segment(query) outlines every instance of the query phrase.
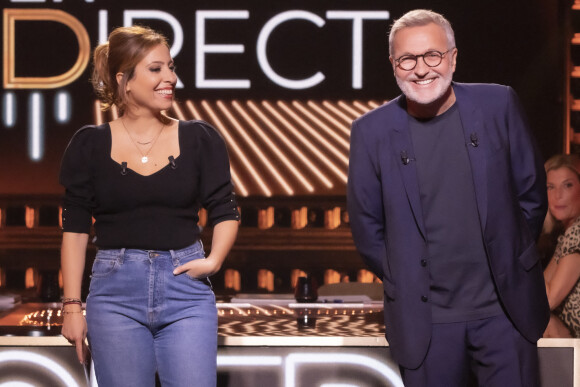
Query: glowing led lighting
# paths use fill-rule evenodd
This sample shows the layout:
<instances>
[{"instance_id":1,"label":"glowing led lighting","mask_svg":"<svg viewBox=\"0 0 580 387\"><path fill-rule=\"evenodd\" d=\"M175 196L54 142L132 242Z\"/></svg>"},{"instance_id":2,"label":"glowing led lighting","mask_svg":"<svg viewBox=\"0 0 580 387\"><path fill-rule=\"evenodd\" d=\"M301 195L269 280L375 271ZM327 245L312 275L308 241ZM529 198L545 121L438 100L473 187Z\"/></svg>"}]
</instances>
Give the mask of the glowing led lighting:
<instances>
[{"instance_id":1,"label":"glowing led lighting","mask_svg":"<svg viewBox=\"0 0 580 387\"><path fill-rule=\"evenodd\" d=\"M253 119L249 116L238 102L234 100L233 105L234 107L250 125L254 130L260 137L274 152L278 157L284 164L294 175L303 185L309 192L313 192L314 190L313 186L307 180L284 154L269 138Z\"/></svg>"},{"instance_id":2,"label":"glowing led lighting","mask_svg":"<svg viewBox=\"0 0 580 387\"><path fill-rule=\"evenodd\" d=\"M99 19L99 44L102 44L107 42L108 38L107 34L108 28L108 11L106 10L100 10L98 14L99 16L98 21Z\"/></svg>"},{"instance_id":3,"label":"glowing led lighting","mask_svg":"<svg viewBox=\"0 0 580 387\"><path fill-rule=\"evenodd\" d=\"M278 128L275 124L266 117L256 106L252 101L248 101L248 105L267 125L299 158L319 179L321 182L329 188L333 187L332 182L324 176L320 170L292 143ZM263 101L263 105L275 116L282 121L286 121L277 112L273 110L269 104L265 101Z\"/></svg>"},{"instance_id":4,"label":"glowing led lighting","mask_svg":"<svg viewBox=\"0 0 580 387\"><path fill-rule=\"evenodd\" d=\"M276 111L277 117L286 127L291 130L298 139L305 145L344 182L346 183L347 179L346 174L341 170L325 156L291 124L278 113ZM348 157L341 153L329 144L326 140L322 139L321 140L318 134L319 141L334 153L338 153L343 162L348 166ZM299 117L284 105L283 103L279 102L279 105L291 116L299 122L302 121ZM270 105L265 102L271 111L276 112Z\"/></svg>"},{"instance_id":5,"label":"glowing led lighting","mask_svg":"<svg viewBox=\"0 0 580 387\"><path fill-rule=\"evenodd\" d=\"M341 118L346 122L349 124L353 121L354 117L350 117L345 114L339 109L332 104L331 102L327 101L323 101L323 105L330 110L335 114Z\"/></svg>"},{"instance_id":6,"label":"glowing led lighting","mask_svg":"<svg viewBox=\"0 0 580 387\"><path fill-rule=\"evenodd\" d=\"M11 364L11 368L16 363L30 363L37 367L41 367L58 377L66 387L79 387L78 385L68 371L58 363L48 357L27 351L10 350L0 352L0 364L4 362Z\"/></svg>"},{"instance_id":7,"label":"glowing led lighting","mask_svg":"<svg viewBox=\"0 0 580 387\"><path fill-rule=\"evenodd\" d=\"M323 109L318 104L313 101L308 101L308 106L312 108L314 110L321 116L325 118L326 120L331 122L335 127L341 131L346 135L350 137L350 127L341 123L333 117Z\"/></svg>"},{"instance_id":8,"label":"glowing led lighting","mask_svg":"<svg viewBox=\"0 0 580 387\"><path fill-rule=\"evenodd\" d=\"M350 106L345 102L343 101L339 101L338 104L340 107L350 113L354 118L358 118L361 114L362 113L358 111Z\"/></svg>"},{"instance_id":9,"label":"glowing led lighting","mask_svg":"<svg viewBox=\"0 0 580 387\"><path fill-rule=\"evenodd\" d=\"M245 130L239 123L224 104L222 101L217 101L217 105L238 132L266 167L274 176L276 179L282 186L288 195L293 195L294 193L292 189L272 164L251 138ZM269 195L271 197L271 190Z\"/></svg>"},{"instance_id":10,"label":"glowing led lighting","mask_svg":"<svg viewBox=\"0 0 580 387\"><path fill-rule=\"evenodd\" d=\"M101 104L99 100L96 100L94 104L94 109L95 121L96 125L100 125L103 124L104 121L103 116L101 109Z\"/></svg>"},{"instance_id":11,"label":"glowing led lighting","mask_svg":"<svg viewBox=\"0 0 580 387\"><path fill-rule=\"evenodd\" d=\"M370 109L369 107L364 105L364 104L359 101L353 101L353 105L363 112L364 113L368 112Z\"/></svg>"},{"instance_id":12,"label":"glowing led lighting","mask_svg":"<svg viewBox=\"0 0 580 387\"><path fill-rule=\"evenodd\" d=\"M358 385L342 383L324 383L319 386L321 387L359 387Z\"/></svg>"},{"instance_id":13,"label":"glowing led lighting","mask_svg":"<svg viewBox=\"0 0 580 387\"><path fill-rule=\"evenodd\" d=\"M293 101L293 106L297 108L300 112L306 116L312 121L318 125L318 127L325 131L326 133L334 139L347 150L349 149L349 142L340 136L334 131L305 108L301 103L297 101Z\"/></svg>"},{"instance_id":14,"label":"glowing led lighting","mask_svg":"<svg viewBox=\"0 0 580 387\"><path fill-rule=\"evenodd\" d=\"M119 117L119 113L118 109L116 105L112 105L110 111L112 115L112 119L114 120L118 118Z\"/></svg>"},{"instance_id":15,"label":"glowing led lighting","mask_svg":"<svg viewBox=\"0 0 580 387\"><path fill-rule=\"evenodd\" d=\"M237 144L227 130L215 113L207 101L203 100L202 103L203 108L207 111L211 118L213 123L220 129L220 131L243 164L250 173L256 180L258 184L266 196L271 196L271 193L249 160L248 160L243 151Z\"/></svg>"},{"instance_id":16,"label":"glowing led lighting","mask_svg":"<svg viewBox=\"0 0 580 387\"><path fill-rule=\"evenodd\" d=\"M282 365L282 357L278 356L231 356L217 355L217 363L218 367L222 366L278 366Z\"/></svg>"},{"instance_id":17,"label":"glowing led lighting","mask_svg":"<svg viewBox=\"0 0 580 387\"><path fill-rule=\"evenodd\" d=\"M60 123L66 123L70 120L71 116L72 108L72 101L71 97L69 93L64 91L61 91L56 94L55 99L55 105L54 105L56 121Z\"/></svg>"},{"instance_id":18,"label":"glowing led lighting","mask_svg":"<svg viewBox=\"0 0 580 387\"><path fill-rule=\"evenodd\" d=\"M175 114L178 119L183 121L186 120L186 119L181 109L178 104L174 101L172 104L172 107Z\"/></svg>"},{"instance_id":19,"label":"glowing led lighting","mask_svg":"<svg viewBox=\"0 0 580 387\"><path fill-rule=\"evenodd\" d=\"M30 158L34 161L39 161L42 159L44 151L44 100L42 94L35 92L29 96L29 147L28 149Z\"/></svg>"},{"instance_id":20,"label":"glowing led lighting","mask_svg":"<svg viewBox=\"0 0 580 387\"><path fill-rule=\"evenodd\" d=\"M14 127L16 120L16 103L15 94L12 92L6 92L3 97L3 118L4 126L8 128Z\"/></svg>"},{"instance_id":21,"label":"glowing led lighting","mask_svg":"<svg viewBox=\"0 0 580 387\"><path fill-rule=\"evenodd\" d=\"M376 101L372 100L368 102L369 106L373 109L377 108L381 106L381 104Z\"/></svg>"},{"instance_id":22,"label":"glowing led lighting","mask_svg":"<svg viewBox=\"0 0 580 387\"><path fill-rule=\"evenodd\" d=\"M248 196L249 192L238 176L236 172L234 167L230 164L230 171L235 187L237 193L242 196ZM202 120L202 117L199 112L195 107L193 103L189 100L185 102L188 109L189 109L194 118L198 120Z\"/></svg>"},{"instance_id":23,"label":"glowing led lighting","mask_svg":"<svg viewBox=\"0 0 580 387\"><path fill-rule=\"evenodd\" d=\"M273 305L270 306L275 309L279 309L284 314L292 314L294 313L293 310L282 306L273 304Z\"/></svg>"},{"instance_id":24,"label":"glowing led lighting","mask_svg":"<svg viewBox=\"0 0 580 387\"><path fill-rule=\"evenodd\" d=\"M340 151L328 141L324 138L311 126L307 123L297 114L293 111L282 101L278 101L278 105L289 115L304 128L325 147L347 166L348 164L348 156ZM348 150L348 143L344 142L346 143ZM339 168L334 167L339 171ZM335 164L330 163L331 166ZM331 167L331 169L335 169Z\"/></svg>"},{"instance_id":25,"label":"glowing led lighting","mask_svg":"<svg viewBox=\"0 0 580 387\"><path fill-rule=\"evenodd\" d=\"M9 382L0 384L0 387L36 387L33 385L25 382L15 381L11 381Z\"/></svg>"},{"instance_id":26,"label":"glowing led lighting","mask_svg":"<svg viewBox=\"0 0 580 387\"><path fill-rule=\"evenodd\" d=\"M285 387L296 387L296 374L298 366L302 363L314 364L329 363L336 365L339 364L352 365L358 367L366 367L378 373L382 376L395 387L404 387L401 378L394 370L377 360L367 356L355 354L321 353L291 353L286 357L285 366Z\"/></svg>"},{"instance_id":27,"label":"glowing led lighting","mask_svg":"<svg viewBox=\"0 0 580 387\"><path fill-rule=\"evenodd\" d=\"M198 120L202 120L202 118L199 112L195 107L192 101L188 100L187 102L186 100L186 105L192 114L194 118Z\"/></svg>"}]
</instances>

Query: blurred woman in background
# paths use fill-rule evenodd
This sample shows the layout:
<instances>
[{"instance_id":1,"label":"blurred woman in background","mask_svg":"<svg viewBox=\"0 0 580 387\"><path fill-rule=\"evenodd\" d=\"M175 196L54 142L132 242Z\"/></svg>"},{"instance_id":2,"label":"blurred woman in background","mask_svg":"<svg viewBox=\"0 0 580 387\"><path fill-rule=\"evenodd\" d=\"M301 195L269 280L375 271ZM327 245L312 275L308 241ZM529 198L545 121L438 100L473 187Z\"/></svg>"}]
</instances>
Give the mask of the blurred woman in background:
<instances>
[{"instance_id":1,"label":"blurred woman in background","mask_svg":"<svg viewBox=\"0 0 580 387\"><path fill-rule=\"evenodd\" d=\"M547 187L549 207L549 216L554 221L560 223L564 231L559 237L554 254L544 272L548 299L552 313L549 325L543 337L580 337L580 157L576 155L556 155L548 160L545 165L547 176Z\"/></svg>"}]
</instances>

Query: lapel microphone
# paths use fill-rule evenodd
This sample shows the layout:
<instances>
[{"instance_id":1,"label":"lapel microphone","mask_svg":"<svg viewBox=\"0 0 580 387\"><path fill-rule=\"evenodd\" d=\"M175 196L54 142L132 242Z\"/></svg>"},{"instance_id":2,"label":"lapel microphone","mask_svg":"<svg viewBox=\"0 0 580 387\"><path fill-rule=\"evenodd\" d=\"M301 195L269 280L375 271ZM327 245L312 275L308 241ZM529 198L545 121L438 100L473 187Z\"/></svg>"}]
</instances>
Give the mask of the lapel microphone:
<instances>
[{"instance_id":1,"label":"lapel microphone","mask_svg":"<svg viewBox=\"0 0 580 387\"><path fill-rule=\"evenodd\" d=\"M121 175L125 176L126 174L127 176L127 162L122 162L121 165L122 169L121 171Z\"/></svg>"},{"instance_id":2,"label":"lapel microphone","mask_svg":"<svg viewBox=\"0 0 580 387\"><path fill-rule=\"evenodd\" d=\"M478 147L479 143L478 139L477 134L478 133L474 132L470 134L470 141L472 141L468 144L474 147Z\"/></svg>"},{"instance_id":3,"label":"lapel microphone","mask_svg":"<svg viewBox=\"0 0 580 387\"><path fill-rule=\"evenodd\" d=\"M177 167L175 160L173 156L169 156L168 159L170 163L171 167L171 169L176 169Z\"/></svg>"},{"instance_id":4,"label":"lapel microphone","mask_svg":"<svg viewBox=\"0 0 580 387\"><path fill-rule=\"evenodd\" d=\"M404 150L400 152L401 162L402 160L403 165L408 165L410 161L413 161L414 159L409 158L406 150Z\"/></svg>"}]
</instances>

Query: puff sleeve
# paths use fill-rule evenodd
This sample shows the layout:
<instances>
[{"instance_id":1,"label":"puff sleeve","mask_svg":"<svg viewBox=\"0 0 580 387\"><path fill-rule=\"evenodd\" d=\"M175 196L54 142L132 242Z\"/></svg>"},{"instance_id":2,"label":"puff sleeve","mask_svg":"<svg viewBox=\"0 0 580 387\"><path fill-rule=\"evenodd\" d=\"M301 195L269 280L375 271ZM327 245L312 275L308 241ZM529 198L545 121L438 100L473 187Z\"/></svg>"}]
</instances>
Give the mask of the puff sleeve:
<instances>
[{"instance_id":1,"label":"puff sleeve","mask_svg":"<svg viewBox=\"0 0 580 387\"><path fill-rule=\"evenodd\" d=\"M77 131L69 143L65 151L61 164L59 179L60 184L65 187L65 192L63 200L62 223L63 231L67 232L84 233L90 233L92 221L92 214L95 207L95 202L92 167L91 163L93 150L92 135L95 131L94 127L86 126Z\"/></svg>"},{"instance_id":2,"label":"puff sleeve","mask_svg":"<svg viewBox=\"0 0 580 387\"><path fill-rule=\"evenodd\" d=\"M207 209L208 213L208 223L212 225L228 220L239 220L240 217L231 179L229 159L225 143L221 135L211 126L204 122L198 122L202 127L204 132L201 138L200 159L198 160L200 168L200 201L203 207Z\"/></svg>"}]
</instances>

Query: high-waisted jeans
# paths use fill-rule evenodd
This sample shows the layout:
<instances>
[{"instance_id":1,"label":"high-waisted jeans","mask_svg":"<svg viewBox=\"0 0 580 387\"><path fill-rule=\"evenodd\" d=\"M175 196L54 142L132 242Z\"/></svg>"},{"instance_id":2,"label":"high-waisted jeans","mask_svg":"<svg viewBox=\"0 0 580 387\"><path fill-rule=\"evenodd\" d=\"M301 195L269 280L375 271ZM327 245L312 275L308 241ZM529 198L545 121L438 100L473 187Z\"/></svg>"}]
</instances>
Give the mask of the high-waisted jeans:
<instances>
[{"instance_id":1,"label":"high-waisted jeans","mask_svg":"<svg viewBox=\"0 0 580 387\"><path fill-rule=\"evenodd\" d=\"M146 387L155 385L155 372L157 371L163 387L182 387L187 386L212 387L216 385L217 331L217 313L214 294L208 279L194 279L185 273L175 276L172 272L178 266L195 259L204 259L204 253L201 241L181 250L153 251L129 249L111 250L99 250L93 265L87 308L88 337L99 387Z\"/></svg>"}]
</instances>

